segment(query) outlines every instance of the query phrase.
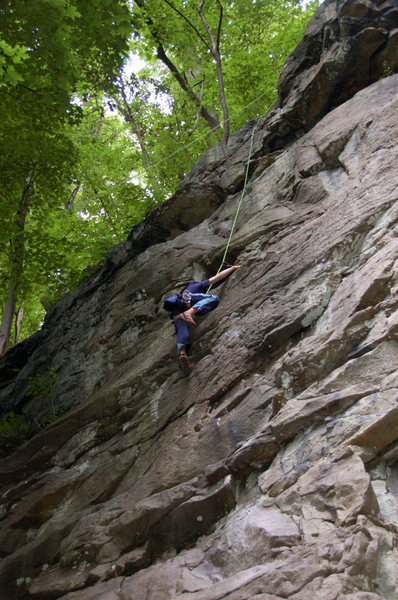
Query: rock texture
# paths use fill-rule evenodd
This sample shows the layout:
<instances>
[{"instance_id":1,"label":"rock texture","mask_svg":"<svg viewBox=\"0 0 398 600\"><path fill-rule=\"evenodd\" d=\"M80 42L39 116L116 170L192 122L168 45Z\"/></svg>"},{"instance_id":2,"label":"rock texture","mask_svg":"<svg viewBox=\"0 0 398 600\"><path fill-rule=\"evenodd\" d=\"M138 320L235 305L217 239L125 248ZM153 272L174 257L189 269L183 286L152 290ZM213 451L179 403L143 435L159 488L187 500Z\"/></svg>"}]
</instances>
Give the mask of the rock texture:
<instances>
[{"instance_id":1,"label":"rock texture","mask_svg":"<svg viewBox=\"0 0 398 600\"><path fill-rule=\"evenodd\" d=\"M52 366L57 373L56 390L59 404L72 409L1 462L0 600L283 600L398 600L397 548L398 536L398 175L396 165L398 130L398 74L380 78L383 62L396 71L396 2L325 2L309 25L302 44L289 58L279 85L279 105L259 122L250 122L232 137L230 158L220 159L215 148L199 161L174 197L132 232L128 241L109 252L103 269L52 308L41 331L8 353L0 365L2 409L31 410L25 378ZM178 371L172 325L161 308L162 298L188 280L203 278L218 268L238 203L252 133L254 149L250 175L229 257L243 266L217 289L221 305L199 322L193 334L192 375L183 379ZM34 400L44 415L49 409L44 400Z\"/></svg>"}]
</instances>

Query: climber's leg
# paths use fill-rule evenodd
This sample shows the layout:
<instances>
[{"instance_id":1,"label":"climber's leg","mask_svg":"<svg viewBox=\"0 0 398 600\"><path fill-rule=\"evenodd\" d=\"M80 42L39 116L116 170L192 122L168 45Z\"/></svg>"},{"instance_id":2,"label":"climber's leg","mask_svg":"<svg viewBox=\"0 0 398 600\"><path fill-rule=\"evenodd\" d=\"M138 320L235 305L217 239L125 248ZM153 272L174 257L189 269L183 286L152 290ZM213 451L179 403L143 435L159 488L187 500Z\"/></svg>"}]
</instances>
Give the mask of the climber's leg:
<instances>
[{"instance_id":1,"label":"climber's leg","mask_svg":"<svg viewBox=\"0 0 398 600\"><path fill-rule=\"evenodd\" d=\"M192 308L197 310L198 314L202 316L213 310L217 307L219 303L219 298L215 295L203 294L203 298L196 302Z\"/></svg>"},{"instance_id":2,"label":"climber's leg","mask_svg":"<svg viewBox=\"0 0 398 600\"><path fill-rule=\"evenodd\" d=\"M190 333L188 323L184 320L176 319L174 323L175 328L177 336L177 348L180 366L184 375L188 375L191 370L191 365L187 355L191 345L190 340Z\"/></svg>"},{"instance_id":3,"label":"climber's leg","mask_svg":"<svg viewBox=\"0 0 398 600\"><path fill-rule=\"evenodd\" d=\"M191 345L189 327L187 322L177 319L174 322L177 338L177 350L179 353L183 346L188 353Z\"/></svg>"},{"instance_id":4,"label":"climber's leg","mask_svg":"<svg viewBox=\"0 0 398 600\"><path fill-rule=\"evenodd\" d=\"M186 348L184 344L179 349L179 356L180 366L182 371L184 375L188 375L190 373L191 369L191 365L186 352Z\"/></svg>"},{"instance_id":5,"label":"climber's leg","mask_svg":"<svg viewBox=\"0 0 398 600\"><path fill-rule=\"evenodd\" d=\"M195 304L186 311L178 315L174 322L174 324L177 336L177 349L182 370L186 374L192 369L187 355L191 346L189 324L195 324L193 317L194 314L204 315L217 307L219 303L218 297L214 295L199 294L195 294Z\"/></svg>"},{"instance_id":6,"label":"climber's leg","mask_svg":"<svg viewBox=\"0 0 398 600\"><path fill-rule=\"evenodd\" d=\"M183 321L194 325L196 324L193 319L193 315L197 313L202 316L215 309L219 305L219 300L217 296L213 295L199 294L195 294L195 304L185 312L179 314L177 318Z\"/></svg>"},{"instance_id":7,"label":"climber's leg","mask_svg":"<svg viewBox=\"0 0 398 600\"><path fill-rule=\"evenodd\" d=\"M191 308L184 312L179 314L176 318L188 323L195 325L197 325L196 324L192 317L199 310L194 307L191 307Z\"/></svg>"}]
</instances>

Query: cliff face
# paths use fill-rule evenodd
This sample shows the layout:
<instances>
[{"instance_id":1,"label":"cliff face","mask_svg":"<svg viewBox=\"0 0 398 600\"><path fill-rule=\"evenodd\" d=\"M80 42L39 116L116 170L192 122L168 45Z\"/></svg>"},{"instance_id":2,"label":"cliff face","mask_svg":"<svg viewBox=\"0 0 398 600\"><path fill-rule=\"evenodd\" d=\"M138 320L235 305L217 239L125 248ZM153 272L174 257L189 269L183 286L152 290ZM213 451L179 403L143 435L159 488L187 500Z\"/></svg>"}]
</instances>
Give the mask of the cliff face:
<instances>
[{"instance_id":1,"label":"cliff face","mask_svg":"<svg viewBox=\"0 0 398 600\"><path fill-rule=\"evenodd\" d=\"M81 600L275 600L282 599L397 600L398 484L398 310L398 175L396 165L398 130L398 75L382 76L397 69L397 2L325 2L310 24L302 42L288 60L280 80L278 107L258 122L250 122L231 138L229 159L222 159L216 147L198 162L175 195L132 232L128 241L109 252L104 269L52 308L42 331L10 352L0 364L2 407L30 410L25 378L51 367L57 372L56 391L59 404L72 409L1 463L0 599ZM251 139L254 143L248 182L228 259L243 267L215 290L221 300L219 308L199 321L193 333L192 374L183 379L177 363L172 324L161 307L163 298L186 282L213 274L220 263L241 193Z\"/></svg>"}]
</instances>

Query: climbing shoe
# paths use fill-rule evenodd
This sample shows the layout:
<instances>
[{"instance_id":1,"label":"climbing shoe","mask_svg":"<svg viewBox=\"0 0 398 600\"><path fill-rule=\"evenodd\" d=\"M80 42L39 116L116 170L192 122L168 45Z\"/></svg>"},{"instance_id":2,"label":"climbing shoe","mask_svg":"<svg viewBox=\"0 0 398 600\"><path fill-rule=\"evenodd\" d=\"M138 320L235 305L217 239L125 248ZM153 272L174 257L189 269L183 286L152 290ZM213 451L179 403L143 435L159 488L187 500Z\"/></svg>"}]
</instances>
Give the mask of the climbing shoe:
<instances>
[{"instance_id":1,"label":"climbing shoe","mask_svg":"<svg viewBox=\"0 0 398 600\"><path fill-rule=\"evenodd\" d=\"M188 376L191 371L191 365L189 360L187 356L183 351L179 355L180 366L183 374L184 376Z\"/></svg>"}]
</instances>

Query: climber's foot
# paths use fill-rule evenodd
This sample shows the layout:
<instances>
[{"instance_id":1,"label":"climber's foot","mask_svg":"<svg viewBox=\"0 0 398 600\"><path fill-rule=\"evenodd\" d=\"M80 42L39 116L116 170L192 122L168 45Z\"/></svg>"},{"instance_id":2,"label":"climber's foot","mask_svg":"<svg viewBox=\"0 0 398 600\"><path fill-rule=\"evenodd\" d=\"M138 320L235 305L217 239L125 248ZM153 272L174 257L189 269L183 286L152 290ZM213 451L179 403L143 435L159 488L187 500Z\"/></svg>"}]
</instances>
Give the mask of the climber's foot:
<instances>
[{"instance_id":1,"label":"climber's foot","mask_svg":"<svg viewBox=\"0 0 398 600\"><path fill-rule=\"evenodd\" d=\"M179 356L180 366L184 376L186 376L190 374L191 370L191 365L186 353L182 352L180 352Z\"/></svg>"},{"instance_id":2,"label":"climber's foot","mask_svg":"<svg viewBox=\"0 0 398 600\"><path fill-rule=\"evenodd\" d=\"M176 317L182 320L191 324L196 325L196 324L189 312L184 312L180 314Z\"/></svg>"}]
</instances>

